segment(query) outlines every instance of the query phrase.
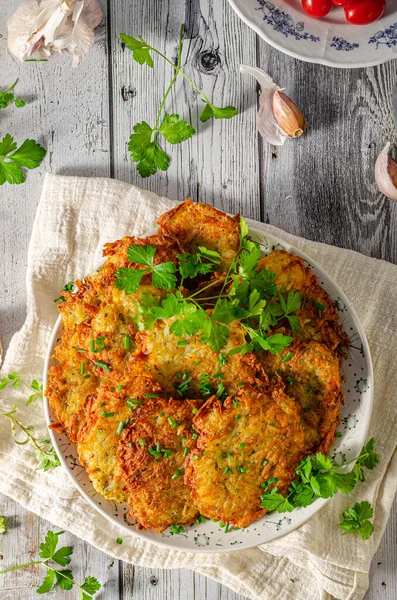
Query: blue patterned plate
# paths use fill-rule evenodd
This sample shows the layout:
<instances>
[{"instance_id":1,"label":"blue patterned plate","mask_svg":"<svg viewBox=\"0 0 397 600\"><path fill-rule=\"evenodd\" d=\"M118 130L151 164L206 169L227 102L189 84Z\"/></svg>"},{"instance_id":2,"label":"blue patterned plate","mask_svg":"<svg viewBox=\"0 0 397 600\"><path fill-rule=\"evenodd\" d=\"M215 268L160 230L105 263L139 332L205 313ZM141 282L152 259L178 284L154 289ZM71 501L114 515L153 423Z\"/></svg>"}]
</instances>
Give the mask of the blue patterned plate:
<instances>
[{"instance_id":1,"label":"blue patterned plate","mask_svg":"<svg viewBox=\"0 0 397 600\"><path fill-rule=\"evenodd\" d=\"M233 551L260 545L289 533L304 523L329 501L320 499L308 507L296 509L290 513L279 514L275 512L262 518L245 528L226 532L217 522L209 521L184 528L182 532L175 534L169 529L161 534L147 530L136 530L135 523L127 517L128 505L109 501L95 491L84 469L79 462L75 447L66 436L53 430L49 430L50 437L63 466L76 487L89 503L104 517L128 533L176 550L206 553ZM345 377L343 386L346 402L342 409L342 417L339 430L343 435L336 440L329 453L338 460L349 460L357 457L366 440L373 405L373 376L371 358L364 332L353 309L341 290L318 265L303 253L290 245L273 236L265 235L260 231L251 228L250 233L253 240L260 244L264 255L278 248L282 248L293 254L301 256L318 277L321 284L333 300L341 322L351 341L348 356L342 363L342 372ZM52 358L56 342L62 331L60 316L55 325L49 344L44 366L43 382L46 389L48 369L56 363ZM47 424L49 425L55 420L45 397L44 406Z\"/></svg>"},{"instance_id":2,"label":"blue patterned plate","mask_svg":"<svg viewBox=\"0 0 397 600\"><path fill-rule=\"evenodd\" d=\"M374 66L397 57L397 3L393 0L387 0L387 7L382 19L365 26L354 26L346 22L343 9L336 7L323 19L315 19L308 16L302 8L300 0L275 0L271 2L264 0L228 0L236 13L267 42L279 50L294 57L305 61L343 68L354 68Z\"/></svg>"}]
</instances>

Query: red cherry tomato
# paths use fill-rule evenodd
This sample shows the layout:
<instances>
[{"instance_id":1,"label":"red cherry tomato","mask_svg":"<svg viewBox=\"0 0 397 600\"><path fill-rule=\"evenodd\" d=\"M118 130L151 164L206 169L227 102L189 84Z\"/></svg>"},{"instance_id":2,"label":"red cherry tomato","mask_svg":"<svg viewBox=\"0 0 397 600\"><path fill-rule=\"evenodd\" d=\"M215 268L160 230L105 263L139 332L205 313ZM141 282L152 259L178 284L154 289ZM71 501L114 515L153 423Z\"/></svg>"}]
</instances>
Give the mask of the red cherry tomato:
<instances>
[{"instance_id":1,"label":"red cherry tomato","mask_svg":"<svg viewBox=\"0 0 397 600\"><path fill-rule=\"evenodd\" d=\"M351 4L355 0L332 0L333 4L340 7L345 7Z\"/></svg>"},{"instance_id":2,"label":"red cherry tomato","mask_svg":"<svg viewBox=\"0 0 397 600\"><path fill-rule=\"evenodd\" d=\"M386 0L359 0L344 8L345 16L348 22L352 24L361 25L372 23L381 17L386 7Z\"/></svg>"},{"instance_id":3,"label":"red cherry tomato","mask_svg":"<svg viewBox=\"0 0 397 600\"><path fill-rule=\"evenodd\" d=\"M315 18L320 18L326 16L334 5L332 0L302 0L302 6L306 13Z\"/></svg>"}]
</instances>

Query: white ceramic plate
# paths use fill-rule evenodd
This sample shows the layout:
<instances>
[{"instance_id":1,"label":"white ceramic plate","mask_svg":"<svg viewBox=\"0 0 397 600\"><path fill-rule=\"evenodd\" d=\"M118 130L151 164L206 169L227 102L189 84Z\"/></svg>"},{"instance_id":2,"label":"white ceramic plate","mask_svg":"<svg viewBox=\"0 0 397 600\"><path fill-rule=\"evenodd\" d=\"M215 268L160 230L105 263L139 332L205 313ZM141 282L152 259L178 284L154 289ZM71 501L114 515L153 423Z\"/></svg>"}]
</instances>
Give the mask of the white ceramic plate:
<instances>
[{"instance_id":1,"label":"white ceramic plate","mask_svg":"<svg viewBox=\"0 0 397 600\"><path fill-rule=\"evenodd\" d=\"M84 469L79 462L74 444L69 441L66 436L50 429L50 437L63 466L66 470L77 488L92 506L107 519L126 531L154 543L180 550L206 553L232 551L256 546L287 534L301 525L326 504L327 500L318 500L308 507L296 509L291 513L280 514L274 513L266 516L243 529L224 533L217 523L210 521L197 525L187 526L182 534L173 535L169 529L161 534L151 531L141 530L137 531L133 522L127 518L128 506L107 500L95 491ZM348 333L351 343L348 358L342 362L342 370L346 379L343 387L347 402L342 409L342 421L339 429L342 433L342 437L338 439L329 453L337 458L349 460L357 456L366 440L372 410L373 396L373 377L371 359L365 335L356 315L350 304L336 284L327 276L325 272L303 253L275 237L253 229L250 233L253 240L260 243L265 255L276 248L283 248L289 252L301 256L319 278L321 284L334 302L344 329ZM54 363L52 357L55 345L62 332L61 318L59 316L52 333L45 361L43 380L46 388L48 370ZM46 398L44 404L46 419L49 426L53 421L53 416Z\"/></svg>"},{"instance_id":2,"label":"white ceramic plate","mask_svg":"<svg viewBox=\"0 0 397 600\"><path fill-rule=\"evenodd\" d=\"M299 0L228 0L236 13L266 41L279 50L296 58L313 63L319 63L335 67L350 68L367 67L383 63L397 57L397 4L395 0L387 0L387 7L381 20L365 26L357 26L348 24L344 17L343 8L335 7L324 19L313 19L305 13Z\"/></svg>"}]
</instances>

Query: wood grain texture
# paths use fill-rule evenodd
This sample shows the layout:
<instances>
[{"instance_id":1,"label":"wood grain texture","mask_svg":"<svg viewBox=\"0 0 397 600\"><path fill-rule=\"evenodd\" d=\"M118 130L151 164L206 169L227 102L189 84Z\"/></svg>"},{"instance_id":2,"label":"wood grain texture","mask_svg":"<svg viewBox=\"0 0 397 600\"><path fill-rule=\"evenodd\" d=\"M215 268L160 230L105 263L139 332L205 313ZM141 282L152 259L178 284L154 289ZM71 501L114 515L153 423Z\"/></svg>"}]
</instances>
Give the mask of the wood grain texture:
<instances>
[{"instance_id":1,"label":"wood grain texture","mask_svg":"<svg viewBox=\"0 0 397 600\"><path fill-rule=\"evenodd\" d=\"M226 0L147 0L101 0L105 20L97 30L96 41L84 65L72 71L67 58L56 57L50 63L22 64L6 53L6 20L20 0L0 3L0 89L6 88L19 75L18 94L29 101L25 109L0 111L0 132L10 131L19 141L32 136L48 149L43 167L29 173L26 185L0 187L0 338L5 344L22 324L25 316L25 274L28 243L45 169L54 173L117 177L178 200L188 196L246 216L271 223L297 235L353 249L397 263L397 206L377 192L373 179L374 159L387 140L395 138L396 132L390 116L390 93L396 78L394 62L372 69L342 71L299 62L269 47L235 16ZM191 121L199 134L177 147L164 146L173 158L169 171L143 181L128 158L127 144L134 123L144 119L153 124L163 89L171 79L171 68L156 60L155 70L135 64L119 42L119 32L143 36L170 57L175 57L180 23L186 23L183 67L217 105L236 104L241 112L236 119L199 124L200 101L185 80L178 81L166 107ZM107 600L210 600L244 600L226 587L191 571L148 569L121 564L66 532L63 541L74 546L73 562L75 578L80 581L90 573L105 583L100 598ZM255 81L238 73L239 63L261 66L272 76L303 109L309 124L306 135L277 149L264 144L255 131L257 92ZM0 514L5 515L10 526L7 536L0 536L0 568L36 557L39 543L50 525L5 497L0 497ZM397 504L371 568L371 586L365 600L397 600L396 556ZM0 578L0 600L30 600L37 597L35 590L40 580L37 568ZM51 594L54 599L66 597L63 591Z\"/></svg>"}]
</instances>

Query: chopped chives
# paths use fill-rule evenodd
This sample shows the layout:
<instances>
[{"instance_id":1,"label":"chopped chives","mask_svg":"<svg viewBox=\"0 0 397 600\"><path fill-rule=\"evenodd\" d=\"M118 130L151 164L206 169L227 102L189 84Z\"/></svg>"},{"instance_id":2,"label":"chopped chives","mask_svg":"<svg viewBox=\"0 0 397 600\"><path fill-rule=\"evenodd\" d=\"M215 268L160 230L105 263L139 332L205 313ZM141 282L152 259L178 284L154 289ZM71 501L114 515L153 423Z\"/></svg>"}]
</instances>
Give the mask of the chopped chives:
<instances>
[{"instance_id":1,"label":"chopped chives","mask_svg":"<svg viewBox=\"0 0 397 600\"><path fill-rule=\"evenodd\" d=\"M224 475L229 474L233 474L233 470L230 467L226 466L224 471L223 473Z\"/></svg>"},{"instance_id":2,"label":"chopped chives","mask_svg":"<svg viewBox=\"0 0 397 600\"><path fill-rule=\"evenodd\" d=\"M187 340L182 340L178 342L177 345L180 346L186 345L188 343Z\"/></svg>"},{"instance_id":3,"label":"chopped chives","mask_svg":"<svg viewBox=\"0 0 397 600\"><path fill-rule=\"evenodd\" d=\"M118 391L124 390L123 389L124 386L123 385L119 385L117 389L118 389Z\"/></svg>"},{"instance_id":4,"label":"chopped chives","mask_svg":"<svg viewBox=\"0 0 397 600\"><path fill-rule=\"evenodd\" d=\"M149 447L148 449L149 453L156 457L157 458L161 458L162 456L161 452L152 448L153 447Z\"/></svg>"},{"instance_id":5,"label":"chopped chives","mask_svg":"<svg viewBox=\"0 0 397 600\"><path fill-rule=\"evenodd\" d=\"M85 363L83 362L81 362L80 373L82 375L84 375L85 371Z\"/></svg>"},{"instance_id":6,"label":"chopped chives","mask_svg":"<svg viewBox=\"0 0 397 600\"><path fill-rule=\"evenodd\" d=\"M95 342L93 339L90 343L90 348L91 352L93 352L94 354L95 350Z\"/></svg>"},{"instance_id":7,"label":"chopped chives","mask_svg":"<svg viewBox=\"0 0 397 600\"><path fill-rule=\"evenodd\" d=\"M289 361L294 355L295 354L291 352L287 354L282 360L283 363L285 363Z\"/></svg>"},{"instance_id":8,"label":"chopped chives","mask_svg":"<svg viewBox=\"0 0 397 600\"><path fill-rule=\"evenodd\" d=\"M117 544L121 545L123 543L123 539L119 537L118 537L116 541Z\"/></svg>"},{"instance_id":9,"label":"chopped chives","mask_svg":"<svg viewBox=\"0 0 397 600\"><path fill-rule=\"evenodd\" d=\"M142 395L145 397L152 398L156 399L158 396L157 394L151 394L147 393Z\"/></svg>"},{"instance_id":10,"label":"chopped chives","mask_svg":"<svg viewBox=\"0 0 397 600\"><path fill-rule=\"evenodd\" d=\"M105 418L113 417L115 413L107 413L103 411L102 411L101 415Z\"/></svg>"},{"instance_id":11,"label":"chopped chives","mask_svg":"<svg viewBox=\"0 0 397 600\"><path fill-rule=\"evenodd\" d=\"M171 415L169 418L168 416L168 421L171 426L171 429L173 429L177 426L177 422L175 420Z\"/></svg>"},{"instance_id":12,"label":"chopped chives","mask_svg":"<svg viewBox=\"0 0 397 600\"><path fill-rule=\"evenodd\" d=\"M198 437L198 435L195 431L193 434L192 432L192 437L193 439L197 439Z\"/></svg>"},{"instance_id":13,"label":"chopped chives","mask_svg":"<svg viewBox=\"0 0 397 600\"><path fill-rule=\"evenodd\" d=\"M193 408L192 410L193 414L197 414L198 413L198 409L197 408Z\"/></svg>"},{"instance_id":14,"label":"chopped chives","mask_svg":"<svg viewBox=\"0 0 397 600\"><path fill-rule=\"evenodd\" d=\"M122 421L119 424L119 425L116 432L117 434L121 434L121 433L125 427L126 425L126 423Z\"/></svg>"},{"instance_id":15,"label":"chopped chives","mask_svg":"<svg viewBox=\"0 0 397 600\"><path fill-rule=\"evenodd\" d=\"M245 443L240 443L240 448L245 448Z\"/></svg>"},{"instance_id":16,"label":"chopped chives","mask_svg":"<svg viewBox=\"0 0 397 600\"><path fill-rule=\"evenodd\" d=\"M262 464L264 467L267 466L267 465L269 461L266 459L265 459Z\"/></svg>"},{"instance_id":17,"label":"chopped chives","mask_svg":"<svg viewBox=\"0 0 397 600\"><path fill-rule=\"evenodd\" d=\"M323 311L326 310L326 306L314 299L313 304L319 311Z\"/></svg>"},{"instance_id":18,"label":"chopped chives","mask_svg":"<svg viewBox=\"0 0 397 600\"><path fill-rule=\"evenodd\" d=\"M236 416L236 420L240 420L241 419L241 415L239 414L237 415Z\"/></svg>"},{"instance_id":19,"label":"chopped chives","mask_svg":"<svg viewBox=\"0 0 397 600\"><path fill-rule=\"evenodd\" d=\"M225 527L225 533L227 533L229 529L229 522L226 522Z\"/></svg>"},{"instance_id":20,"label":"chopped chives","mask_svg":"<svg viewBox=\"0 0 397 600\"><path fill-rule=\"evenodd\" d=\"M98 367L103 369L107 372L110 372L111 370L109 366L105 363L100 361L94 361L94 364Z\"/></svg>"},{"instance_id":21,"label":"chopped chives","mask_svg":"<svg viewBox=\"0 0 397 600\"><path fill-rule=\"evenodd\" d=\"M146 446L147 444L146 440L142 439L141 440L140 438L139 443L141 446Z\"/></svg>"},{"instance_id":22,"label":"chopped chives","mask_svg":"<svg viewBox=\"0 0 397 600\"><path fill-rule=\"evenodd\" d=\"M162 412L162 414L161 412L159 416L161 417L165 416L165 412Z\"/></svg>"},{"instance_id":23,"label":"chopped chives","mask_svg":"<svg viewBox=\"0 0 397 600\"><path fill-rule=\"evenodd\" d=\"M127 334L127 335L124 336L124 348L128 350L131 348L131 336Z\"/></svg>"},{"instance_id":24,"label":"chopped chives","mask_svg":"<svg viewBox=\"0 0 397 600\"><path fill-rule=\"evenodd\" d=\"M105 402L102 402L100 405L101 407L104 406L105 406Z\"/></svg>"},{"instance_id":25,"label":"chopped chives","mask_svg":"<svg viewBox=\"0 0 397 600\"><path fill-rule=\"evenodd\" d=\"M196 461L197 461L199 457L196 455L194 457L193 455L193 460Z\"/></svg>"},{"instance_id":26,"label":"chopped chives","mask_svg":"<svg viewBox=\"0 0 397 600\"><path fill-rule=\"evenodd\" d=\"M110 387L110 391L115 391L115 387Z\"/></svg>"},{"instance_id":27,"label":"chopped chives","mask_svg":"<svg viewBox=\"0 0 397 600\"><path fill-rule=\"evenodd\" d=\"M173 474L171 478L174 479L178 478L178 477L182 476L182 471L178 469L177 469L174 474Z\"/></svg>"},{"instance_id":28,"label":"chopped chives","mask_svg":"<svg viewBox=\"0 0 397 600\"><path fill-rule=\"evenodd\" d=\"M185 447L183 452L183 456L186 457L189 451L190 450L186 447Z\"/></svg>"},{"instance_id":29,"label":"chopped chives","mask_svg":"<svg viewBox=\"0 0 397 600\"><path fill-rule=\"evenodd\" d=\"M243 466L238 466L237 468L239 473L245 473L247 470L247 468Z\"/></svg>"},{"instance_id":30,"label":"chopped chives","mask_svg":"<svg viewBox=\"0 0 397 600\"><path fill-rule=\"evenodd\" d=\"M81 353L85 353L87 351L84 349L77 349L77 352Z\"/></svg>"},{"instance_id":31,"label":"chopped chives","mask_svg":"<svg viewBox=\"0 0 397 600\"><path fill-rule=\"evenodd\" d=\"M83 378L86 379L90 378L92 376L89 374L86 375L85 374Z\"/></svg>"},{"instance_id":32,"label":"chopped chives","mask_svg":"<svg viewBox=\"0 0 397 600\"><path fill-rule=\"evenodd\" d=\"M233 403L235 408L238 408L239 404L237 399L235 396L233 399Z\"/></svg>"},{"instance_id":33,"label":"chopped chives","mask_svg":"<svg viewBox=\"0 0 397 600\"><path fill-rule=\"evenodd\" d=\"M338 438L342 437L342 432L336 432L335 435L336 438Z\"/></svg>"}]
</instances>

